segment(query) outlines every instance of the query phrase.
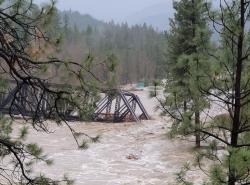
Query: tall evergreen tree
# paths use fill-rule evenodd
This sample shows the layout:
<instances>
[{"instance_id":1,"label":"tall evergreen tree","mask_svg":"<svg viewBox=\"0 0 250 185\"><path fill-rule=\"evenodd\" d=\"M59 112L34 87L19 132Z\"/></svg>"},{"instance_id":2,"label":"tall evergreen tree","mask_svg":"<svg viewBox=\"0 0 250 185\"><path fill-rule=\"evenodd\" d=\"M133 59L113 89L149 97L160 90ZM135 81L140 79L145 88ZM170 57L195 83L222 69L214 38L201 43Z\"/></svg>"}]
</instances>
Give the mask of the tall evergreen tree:
<instances>
[{"instance_id":1,"label":"tall evergreen tree","mask_svg":"<svg viewBox=\"0 0 250 185\"><path fill-rule=\"evenodd\" d=\"M206 124L199 127L195 127L203 136L208 144L207 150L199 150L196 160L196 165L209 176L209 181L204 184L223 185L237 185L235 184L245 185L250 184L250 145L249 141L250 129L250 117L249 113L250 97L249 59L250 54L249 39L250 30L248 26L250 7L250 2L246 0L235 1L231 0L219 1L219 8L212 12L206 4L207 14L216 34L220 36L220 40L216 49L212 53L209 49L205 53L210 56L211 70L200 66L193 70L195 75L201 70L204 75L199 75L193 86L193 90L198 90L197 98L206 98L209 102L211 106L205 114L207 118ZM177 84L169 82L170 88L176 87L177 91L174 92L174 100L172 104L174 108L165 110L176 119L184 120L178 116L185 112L185 105L181 106L182 110L178 108L179 99L175 98L179 93L182 98L180 103L187 99L192 101L187 102L187 112L190 106L194 105L196 101L193 96L189 96L185 97L179 89L185 88L186 93L192 95L192 91L188 88L190 84L185 81L189 79L189 75L181 76L186 73L186 69L190 70L190 65L185 68L176 68L181 70L177 73L173 73L173 67L169 72L172 81L181 78L183 87L179 88L178 82ZM178 174L178 181L183 184L193 184L186 181L183 177L186 168ZM184 37L182 41L184 46L189 37ZM193 127L189 125L183 129L186 131ZM178 3L191 2L183 0ZM198 46L203 46L203 43L199 43L195 48ZM173 40L176 45L178 40ZM179 52L177 46L175 52ZM172 54L172 59L176 56ZM173 94L171 90L169 96ZM223 152L218 152L223 148ZM189 119L186 120L189 124ZM209 171L206 170L210 167Z\"/></svg>"},{"instance_id":2,"label":"tall evergreen tree","mask_svg":"<svg viewBox=\"0 0 250 185\"><path fill-rule=\"evenodd\" d=\"M250 184L250 178L249 174L250 164L250 155L249 130L250 126L249 103L250 94L249 83L250 77L248 72L250 51L249 42L249 27L247 26L250 16L249 14L250 10L249 8L250 2L246 0L235 1L233 0L228 0L226 1L220 1L219 10L213 12L209 10L209 17L214 26L216 32L220 35L221 41L216 53L211 54L214 60L215 65L219 66L217 72L216 70L212 76L209 76L211 83L211 88L214 91L210 91L202 89L202 93L214 98L214 103L221 105L226 113L226 115L218 116L213 116L213 133L210 129L206 134L218 142L226 145L227 153L221 158L216 155L218 164L211 169L212 174L211 184L226 184L230 185L243 184Z\"/></svg>"},{"instance_id":3,"label":"tall evergreen tree","mask_svg":"<svg viewBox=\"0 0 250 185\"><path fill-rule=\"evenodd\" d=\"M201 124L200 114L202 110L208 106L205 97L199 92L198 83L203 75L202 69L206 68L209 72L209 67L208 56L206 52L209 48L210 38L211 35L208 28L208 21L206 12L205 1L203 0L182 0L180 1L174 1L174 8L176 12L174 17L171 21L171 29L167 34L167 83L165 91L167 95L165 101L161 102L164 107L165 112L169 114L175 121L172 128L172 133L175 134L185 134L183 135L194 133L196 138L196 146L200 148L200 141L201 141L199 129Z\"/></svg>"}]
</instances>

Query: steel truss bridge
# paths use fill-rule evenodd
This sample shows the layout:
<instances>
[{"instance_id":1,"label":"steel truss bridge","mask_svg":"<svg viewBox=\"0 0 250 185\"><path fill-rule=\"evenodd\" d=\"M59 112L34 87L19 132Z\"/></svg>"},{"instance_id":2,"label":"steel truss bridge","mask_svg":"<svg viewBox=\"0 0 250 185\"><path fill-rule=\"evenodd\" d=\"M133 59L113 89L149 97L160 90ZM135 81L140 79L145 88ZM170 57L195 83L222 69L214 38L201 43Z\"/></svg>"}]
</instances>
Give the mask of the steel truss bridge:
<instances>
[{"instance_id":1,"label":"steel truss bridge","mask_svg":"<svg viewBox=\"0 0 250 185\"><path fill-rule=\"evenodd\" d=\"M24 84L20 87L13 82L10 82L12 88L9 91L0 93L0 113L15 116L21 115L23 117L29 117L33 119L37 117L42 117L48 119L55 119L55 113L54 107L58 107L60 116L69 121L77 121L81 120L79 114L73 114L74 107L65 101L59 101L60 106L55 106L55 97L47 92L42 92L41 88L35 88L28 85ZM103 99L98 103L95 111L93 115L93 121L104 122L121 122L128 121L139 122L142 120L149 120L150 118L146 110L142 104L138 96L130 92L125 91L116 89L115 90L111 90L104 93L105 95ZM47 84L49 86L53 86L53 88L63 88L63 85Z\"/></svg>"},{"instance_id":2,"label":"steel truss bridge","mask_svg":"<svg viewBox=\"0 0 250 185\"><path fill-rule=\"evenodd\" d=\"M141 120L149 120L150 118L146 110L140 100L138 96L130 92L125 91L121 90L114 90L108 93L107 93L105 97L98 103L97 108L94 114L94 121L105 121L114 122L133 121L138 122Z\"/></svg>"}]
</instances>

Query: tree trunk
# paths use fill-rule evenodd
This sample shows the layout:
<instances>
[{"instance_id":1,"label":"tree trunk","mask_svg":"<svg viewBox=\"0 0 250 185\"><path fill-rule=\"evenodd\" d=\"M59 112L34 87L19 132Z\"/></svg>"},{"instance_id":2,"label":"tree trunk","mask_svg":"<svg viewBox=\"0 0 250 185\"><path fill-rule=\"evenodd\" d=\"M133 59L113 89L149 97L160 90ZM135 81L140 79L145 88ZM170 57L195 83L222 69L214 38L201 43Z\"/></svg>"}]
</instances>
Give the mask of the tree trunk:
<instances>
[{"instance_id":1,"label":"tree trunk","mask_svg":"<svg viewBox=\"0 0 250 185\"><path fill-rule=\"evenodd\" d=\"M194 101L197 103L195 103L196 108L195 113L195 133L196 147L199 148L200 148L200 139L201 141L200 136L200 113L198 109L197 108L197 107L199 103L199 101ZM191 34L193 34L193 38L197 37L196 36L196 21L197 23L196 18L195 12L192 16L192 20L193 30L192 28L193 33ZM195 2L196 1L192 0L192 4L195 11ZM199 62L197 58L197 64L196 68L197 66L197 72L199 69L199 64L198 66ZM194 47L194 51L195 53L199 52L197 50L197 46ZM196 81L198 82L199 80L198 76L196 76ZM196 97L195 98L196 100Z\"/></svg>"},{"instance_id":2,"label":"tree trunk","mask_svg":"<svg viewBox=\"0 0 250 185\"><path fill-rule=\"evenodd\" d=\"M195 130L196 128L195 133L196 147L199 148L200 148L201 144L200 145L201 140L200 133L200 113L201 112L197 111L195 113L195 128L196 126Z\"/></svg>"},{"instance_id":3,"label":"tree trunk","mask_svg":"<svg viewBox=\"0 0 250 185\"><path fill-rule=\"evenodd\" d=\"M234 176L229 176L229 178L228 185L235 185L236 182Z\"/></svg>"},{"instance_id":4,"label":"tree trunk","mask_svg":"<svg viewBox=\"0 0 250 185\"><path fill-rule=\"evenodd\" d=\"M232 128L231 137L231 147L236 148L238 144L239 129L240 127L241 122L240 118L241 112L241 86L242 70L243 60L242 62L243 50L244 33L245 23L245 4L244 0L241 0L240 9L241 7L240 13L241 17L240 22L240 28L241 32L240 32L238 37L237 52L236 74L235 83L235 91L234 95L235 95L234 115ZM229 167L229 174L228 185L235 185L236 183L236 179L233 173L230 168L230 164Z\"/></svg>"},{"instance_id":5,"label":"tree trunk","mask_svg":"<svg viewBox=\"0 0 250 185\"><path fill-rule=\"evenodd\" d=\"M236 68L235 93L235 103L234 112L233 127L231 137L231 145L232 147L236 147L238 143L238 133L240 125L240 121L241 105L241 87L242 69L242 64L243 48L244 30L245 22L244 18L245 12L244 4L244 0L241 0L241 26L240 24L241 33L239 34L238 41L238 51Z\"/></svg>"},{"instance_id":6,"label":"tree trunk","mask_svg":"<svg viewBox=\"0 0 250 185\"><path fill-rule=\"evenodd\" d=\"M187 102L185 100L183 103L184 109L184 113L188 112L187 111Z\"/></svg>"}]
</instances>

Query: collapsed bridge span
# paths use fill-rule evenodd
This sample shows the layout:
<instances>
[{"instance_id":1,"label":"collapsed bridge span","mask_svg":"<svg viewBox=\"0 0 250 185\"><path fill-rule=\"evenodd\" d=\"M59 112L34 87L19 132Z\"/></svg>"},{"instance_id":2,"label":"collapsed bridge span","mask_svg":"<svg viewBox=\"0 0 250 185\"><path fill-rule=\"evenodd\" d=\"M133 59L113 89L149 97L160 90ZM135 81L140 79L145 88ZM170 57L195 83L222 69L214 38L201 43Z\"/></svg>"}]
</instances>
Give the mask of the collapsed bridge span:
<instances>
[{"instance_id":1,"label":"collapsed bridge span","mask_svg":"<svg viewBox=\"0 0 250 185\"><path fill-rule=\"evenodd\" d=\"M104 98L98 103L97 108L94 114L94 121L103 121L114 122L133 121L138 122L141 120L149 120L150 118L146 110L140 100L138 96L130 92L121 90L113 90L108 92Z\"/></svg>"},{"instance_id":2,"label":"collapsed bridge span","mask_svg":"<svg viewBox=\"0 0 250 185\"><path fill-rule=\"evenodd\" d=\"M57 98L45 92L41 92L41 89L37 88L31 87L27 84L20 86L10 80L11 85L9 86L13 88L11 88L6 92L0 92L0 113L5 114L9 114L13 116L22 115L20 116L33 118L35 117L38 119L42 118L49 119L54 119L55 115L51 111L53 107L57 107L59 113L65 120L72 121L80 121L81 119L75 108L66 101L60 102L60 105L54 106L55 98ZM138 96L130 92L117 89L106 91L103 99L101 99L97 105L92 117L93 121L114 122L132 121L137 122L141 120L146 120L150 119L150 118L146 110L142 104ZM58 84L47 84L48 86L52 86L57 89L66 88L62 85Z\"/></svg>"}]
</instances>

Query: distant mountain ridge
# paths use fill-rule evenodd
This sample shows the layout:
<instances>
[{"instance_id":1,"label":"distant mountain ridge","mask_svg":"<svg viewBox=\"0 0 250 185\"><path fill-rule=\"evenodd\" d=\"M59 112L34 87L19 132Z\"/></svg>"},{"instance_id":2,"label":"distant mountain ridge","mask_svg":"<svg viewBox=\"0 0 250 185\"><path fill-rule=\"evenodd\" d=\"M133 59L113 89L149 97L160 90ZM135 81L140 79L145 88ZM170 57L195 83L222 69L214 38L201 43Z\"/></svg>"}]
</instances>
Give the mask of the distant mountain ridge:
<instances>
[{"instance_id":1,"label":"distant mountain ridge","mask_svg":"<svg viewBox=\"0 0 250 185\"><path fill-rule=\"evenodd\" d=\"M150 25L155 28L162 31L162 30L166 30L169 29L169 18L172 18L174 15L174 11L172 1L168 1L168 2L154 5L146 8L126 18L127 21L129 25L139 24L143 24L145 23L148 25Z\"/></svg>"},{"instance_id":2,"label":"distant mountain ridge","mask_svg":"<svg viewBox=\"0 0 250 185\"><path fill-rule=\"evenodd\" d=\"M126 18L125 18L123 22L125 23L127 22L129 26L139 25L143 25L145 22L147 25L151 25L154 28L159 31L168 30L169 28L169 18L173 17L174 13L174 9L172 7L172 2L167 2L169 3L158 4L148 7ZM107 25L107 22L102 21L95 18L88 14L82 14L76 11L66 10L68 11L59 11L59 15L62 22L64 21L65 16L67 16L69 24L69 26L74 27L75 25L81 30L86 30L89 25L93 28L101 29ZM116 24L120 24L122 23L118 23Z\"/></svg>"},{"instance_id":3,"label":"distant mountain ridge","mask_svg":"<svg viewBox=\"0 0 250 185\"><path fill-rule=\"evenodd\" d=\"M115 23L120 24L125 23L127 22L129 26L132 26L137 24L142 26L145 22L147 25L151 25L154 28L159 31L162 31L169 30L170 26L169 25L169 19L174 17L174 13L175 11L173 7L173 1L171 0L167 0L165 3L155 4L151 6L145 8L131 15L126 17L122 20L117 22L116 20ZM107 23L112 21L113 20L108 20L104 21L96 19L92 15L79 13L80 12L74 11L69 10L67 11L59 11L61 16L62 20L66 13L69 18L69 22L70 26L72 26L77 25L79 29L83 30L87 29L88 25L92 27L96 27L99 28L104 26L108 24ZM218 0L211 0L212 3L214 8L218 7L220 1Z\"/></svg>"},{"instance_id":4,"label":"distant mountain ridge","mask_svg":"<svg viewBox=\"0 0 250 185\"><path fill-rule=\"evenodd\" d=\"M64 21L65 17L67 17L70 28L71 27L77 26L79 30L86 30L90 25L93 28L100 28L104 26L105 24L105 22L101 21L96 19L90 15L86 14L82 14L76 11L73 11L69 10L67 11L59 11L59 15L62 22Z\"/></svg>"}]
</instances>

